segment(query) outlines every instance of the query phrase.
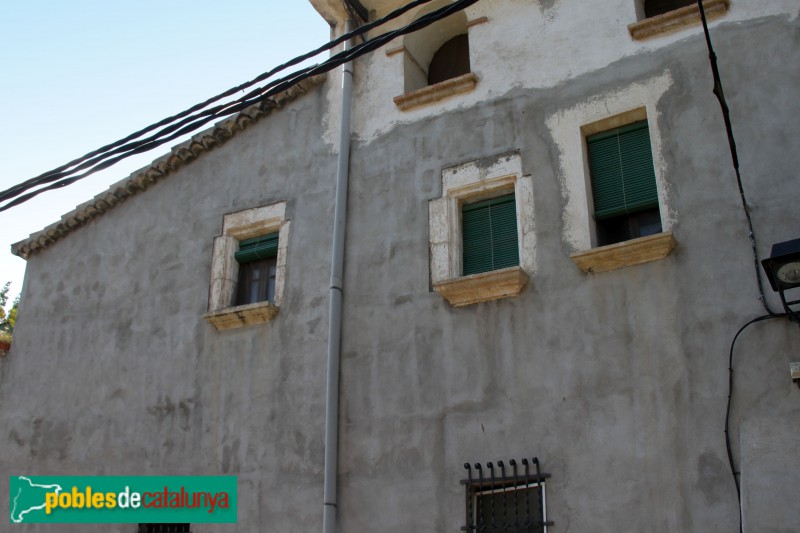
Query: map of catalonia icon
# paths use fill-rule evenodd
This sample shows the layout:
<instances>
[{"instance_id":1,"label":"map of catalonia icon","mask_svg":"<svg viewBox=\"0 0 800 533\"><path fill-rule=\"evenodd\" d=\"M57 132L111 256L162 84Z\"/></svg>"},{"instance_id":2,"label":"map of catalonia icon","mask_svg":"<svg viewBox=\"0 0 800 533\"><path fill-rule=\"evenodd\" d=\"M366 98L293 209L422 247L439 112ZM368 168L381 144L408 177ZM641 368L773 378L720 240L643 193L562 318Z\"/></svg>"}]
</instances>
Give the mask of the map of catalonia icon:
<instances>
[{"instance_id":1,"label":"map of catalonia icon","mask_svg":"<svg viewBox=\"0 0 800 533\"><path fill-rule=\"evenodd\" d=\"M23 523L31 521L35 521L37 517L45 514L46 498L46 494L55 492L57 494L63 490L61 486L57 484L41 484L33 482L30 478L23 476L12 476L9 478L10 488L9 494L10 504L10 523Z\"/></svg>"}]
</instances>

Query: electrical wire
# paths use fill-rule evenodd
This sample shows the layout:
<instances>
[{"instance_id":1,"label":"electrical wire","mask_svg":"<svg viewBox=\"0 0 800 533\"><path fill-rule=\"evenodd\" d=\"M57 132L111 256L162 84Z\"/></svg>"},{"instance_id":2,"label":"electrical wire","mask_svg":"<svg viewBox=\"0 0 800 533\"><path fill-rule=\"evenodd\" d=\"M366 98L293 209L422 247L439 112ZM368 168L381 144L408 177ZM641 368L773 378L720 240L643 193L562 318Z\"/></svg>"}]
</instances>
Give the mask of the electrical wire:
<instances>
[{"instance_id":1,"label":"electrical wire","mask_svg":"<svg viewBox=\"0 0 800 533\"><path fill-rule=\"evenodd\" d=\"M21 192L39 184L51 182L71 173L83 170L100 161L104 152L108 155L120 152L130 148L126 143L144 134L183 118L211 104L264 80L285 69L340 44L352 36L359 35L379 26L400 16L409 10L429 2L432 0L417 0L401 7L373 23L365 25L347 34L341 36L310 52L297 57L284 64L245 83L239 85L173 116L138 131L121 140L98 149L84 156L0 193L0 201L8 199ZM84 161L98 155L102 155L100 159L96 158L87 163ZM81 164L67 172L64 170ZM205 113L216 111L217 107ZM294 74L302 74L302 70ZM261 89L268 89L269 85ZM168 133L163 131L158 134Z\"/></svg>"},{"instance_id":2,"label":"electrical wire","mask_svg":"<svg viewBox=\"0 0 800 533\"><path fill-rule=\"evenodd\" d=\"M0 201L7 201L0 209L2 211L26 201L43 192L63 187L108 167L129 156L151 150L178 137L196 130L213 120L229 116L279 93L308 77L323 73L376 49L397 37L418 30L467 7L479 0L461 0L432 12L399 29L383 33L348 50L338 53L322 63L304 68L256 89L232 102L222 104L200 111L209 105L268 78L276 73L333 47L348 39L363 34L432 0L415 0L393 11L384 17L360 27L306 54L300 56L250 81L228 90L169 118L165 119L48 172L0 192ZM53 184L27 194L21 193L47 183ZM159 128L163 128L149 137L135 141L139 137Z\"/></svg>"},{"instance_id":3,"label":"electrical wire","mask_svg":"<svg viewBox=\"0 0 800 533\"><path fill-rule=\"evenodd\" d=\"M361 25L368 21L368 12L364 6L357 0L343 0L343 6L347 14L349 20L353 21L357 25ZM362 43L366 41L366 36L363 34L359 36Z\"/></svg>"},{"instance_id":4,"label":"electrical wire","mask_svg":"<svg viewBox=\"0 0 800 533\"><path fill-rule=\"evenodd\" d=\"M724 94L716 56L712 45L703 3L703 0L697 0L709 56L714 84L712 92L717 98L720 105L724 121L741 201L748 227L748 235L751 245L756 279L759 292L759 298L767 314L774 315L774 311L770 308L765 296L761 275L759 258L755 234L749 209L744 191L739 167L739 163L729 110Z\"/></svg>"},{"instance_id":5,"label":"electrical wire","mask_svg":"<svg viewBox=\"0 0 800 533\"><path fill-rule=\"evenodd\" d=\"M786 313L778 314L773 314L769 314L760 316L751 320L745 324L738 330L731 343L729 354L729 375L728 386L729 390L726 410L725 427L725 439L728 459L731 472L736 486L739 511L739 531L742 533L743 529L742 514L741 492L739 476L741 473L736 470L731 445L729 430L731 414L732 398L734 389L733 370L733 357L735 344L739 336L746 328L755 323L767 320L787 317Z\"/></svg>"},{"instance_id":6,"label":"electrical wire","mask_svg":"<svg viewBox=\"0 0 800 533\"><path fill-rule=\"evenodd\" d=\"M46 182L47 178L55 176L51 181L55 181L63 171L99 154L121 146L128 142L160 127L164 126L204 108L213 103L232 95L268 78L285 69L333 48L345 41L352 36L361 35L400 16L408 11L433 0L416 0L401 7L382 18L339 37L312 51L297 57L247 82L243 83L171 117L162 120L109 145L104 146L68 163L0 193L0 201L6 199L9 194ZM88 167L84 166L71 170L71 173Z\"/></svg>"}]
</instances>

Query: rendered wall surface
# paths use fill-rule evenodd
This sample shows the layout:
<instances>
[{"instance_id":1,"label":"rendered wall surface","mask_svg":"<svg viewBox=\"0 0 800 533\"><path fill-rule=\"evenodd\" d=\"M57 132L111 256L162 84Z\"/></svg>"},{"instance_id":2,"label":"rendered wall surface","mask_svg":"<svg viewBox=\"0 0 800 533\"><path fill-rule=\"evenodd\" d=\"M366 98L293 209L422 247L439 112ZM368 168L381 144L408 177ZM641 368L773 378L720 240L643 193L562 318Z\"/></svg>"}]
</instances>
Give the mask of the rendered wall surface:
<instances>
[{"instance_id":1,"label":"rendered wall surface","mask_svg":"<svg viewBox=\"0 0 800 533\"><path fill-rule=\"evenodd\" d=\"M376 523L385 531L417 530L456 531L463 523L463 464L537 454L553 477L548 483L548 516L556 522L553 531L729 531L736 528L736 494L727 462L723 436L729 343L740 326L764 311L758 301L748 238L719 108L714 95L703 37L696 35L664 50L619 60L608 68L571 79L552 89L514 90L498 99L400 128L359 148L352 164L358 180L352 185L345 326L343 468L343 531L367 531ZM547 124L550 116L608 94L625 93L629 87L666 75L670 83L655 105L667 202L679 248L665 260L600 274L583 275L568 258L576 249L568 237L562 156ZM537 244L536 274L520 297L455 310L429 288L425 225L428 199L440 197L440 168L517 149L523 157L523 173L533 175ZM795 238L800 194L788 155L798 150L794 117L797 72L771 65L763 58L781 56L788 65L797 60L797 23L775 18L724 27L715 36L762 258L768 255L771 243ZM793 498L800 471L789 463L798 450L800 433L790 422L799 412L800 396L788 377L788 362L796 355L797 329L784 320L753 326L737 346L737 379L732 432L735 457L741 457L746 524L754 531L790 531L799 516ZM778 299L768 292L774 310Z\"/></svg>"},{"instance_id":2,"label":"rendered wall surface","mask_svg":"<svg viewBox=\"0 0 800 533\"><path fill-rule=\"evenodd\" d=\"M3 407L4 449L0 463L4 472L143 475L238 475L240 524L197 526L194 531L256 531L266 522L273 531L314 530L320 516L307 510L321 508L323 431L324 401L324 365L331 207L335 157L318 139L322 91L305 97L84 228L33 258L28 266L23 297L27 303L15 335L13 353L0 362L0 401ZM286 294L278 316L266 326L219 333L202 318L207 309L213 239L221 233L224 214L286 199L288 219L302 221L291 231ZM59 531L110 531L107 526L60 526ZM0 496L5 500L9 485L3 483ZM135 526L121 526L115 531L133 531ZM17 527L21 531L37 531L35 527Z\"/></svg>"},{"instance_id":3,"label":"rendered wall surface","mask_svg":"<svg viewBox=\"0 0 800 533\"><path fill-rule=\"evenodd\" d=\"M341 373L339 531L456 531L464 524L463 464L536 456L552 476L547 483L549 531L731 531L737 527L738 502L726 456L724 427L729 347L735 333L748 320L762 314L753 272L752 253L700 27L641 44L635 50L592 50L586 57L577 48L575 34L558 34L550 53L560 50L575 60L507 73L489 61L490 47L473 56L473 69L482 76L477 92L401 116L380 86L371 93L363 80L355 98L346 255ZM29 260L14 346L9 356L0 360L1 469L9 474L229 474L239 476L239 525L193 525L193 531L312 531L321 529L326 336L338 84L333 77L319 89ZM569 111L636 94L631 87L644 86L661 152L656 155L677 248L667 259L601 274L582 274L568 256L578 250L569 215L568 180L574 180L584 155L563 152L564 121ZM730 105L745 187L763 258L771 244L799 237L800 183L796 173L800 25L795 8L783 1L768 4L773 11L761 17L733 2L729 15L714 24L713 39ZM520 296L454 309L431 287L428 248L428 201L441 196L441 169L516 150L532 180L536 232L536 271ZM786 319L769 321L749 327L735 347L735 395L731 430L734 456L741 470L746 531L792 532L799 520L800 390L789 380L788 362L797 360L798 332ZM270 324L219 333L202 318L207 305L212 243L220 235L223 214L284 200L291 225L284 304ZM500 31L514 8L530 14L533 27L562 24L586 13L571 2L480 1L474 9L491 18L479 31L492 31L503 61L536 62L538 54L509 53L517 33ZM356 79L388 79L378 62L392 60L379 52L357 64ZM620 19L608 42L627 38L628 9L616 1L601 20ZM133 531L133 526L63 527L61 531ZM0 484L0 501L6 501L8 485ZM540 72L539 82L522 71Z\"/></svg>"}]
</instances>

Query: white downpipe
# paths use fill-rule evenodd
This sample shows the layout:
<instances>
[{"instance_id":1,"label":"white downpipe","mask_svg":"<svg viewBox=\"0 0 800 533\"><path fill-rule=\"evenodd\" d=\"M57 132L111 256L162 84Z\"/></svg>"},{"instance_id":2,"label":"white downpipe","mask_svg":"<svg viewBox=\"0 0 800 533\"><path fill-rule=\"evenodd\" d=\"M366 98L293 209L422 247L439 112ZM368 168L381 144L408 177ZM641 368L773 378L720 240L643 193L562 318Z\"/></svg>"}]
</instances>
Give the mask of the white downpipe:
<instances>
[{"instance_id":1,"label":"white downpipe","mask_svg":"<svg viewBox=\"0 0 800 533\"><path fill-rule=\"evenodd\" d=\"M342 65L342 101L340 121L340 133L334 213L331 278L329 296L329 333L327 351L327 383L325 429L323 517L323 533L335 533L337 517L338 430L339 392L339 380L344 254L349 168L353 66L351 61ZM349 20L345 24L345 33L351 32L354 28L353 22ZM345 50L352 48L354 39L350 39L345 42Z\"/></svg>"}]
</instances>

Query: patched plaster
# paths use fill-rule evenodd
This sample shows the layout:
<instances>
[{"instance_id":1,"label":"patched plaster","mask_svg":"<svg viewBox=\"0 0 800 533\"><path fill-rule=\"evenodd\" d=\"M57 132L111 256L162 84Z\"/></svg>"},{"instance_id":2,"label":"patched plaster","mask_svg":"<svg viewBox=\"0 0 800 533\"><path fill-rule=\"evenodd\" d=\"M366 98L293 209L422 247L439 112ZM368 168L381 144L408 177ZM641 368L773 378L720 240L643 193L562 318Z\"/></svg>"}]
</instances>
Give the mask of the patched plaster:
<instances>
[{"instance_id":1,"label":"patched plaster","mask_svg":"<svg viewBox=\"0 0 800 533\"><path fill-rule=\"evenodd\" d=\"M649 126L654 167L658 191L663 230L668 231L675 224L676 216L668 203L669 178L667 166L664 158L659 114L657 108L658 101L672 85L673 80L669 70L660 75L615 91L597 95L553 114L545 122L552 135L558 155L559 166L556 171L565 205L562 215L563 235L572 252L589 249L595 245L591 215L591 187L586 155L583 127L590 124L644 107Z\"/></svg>"}]
</instances>

